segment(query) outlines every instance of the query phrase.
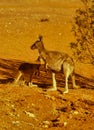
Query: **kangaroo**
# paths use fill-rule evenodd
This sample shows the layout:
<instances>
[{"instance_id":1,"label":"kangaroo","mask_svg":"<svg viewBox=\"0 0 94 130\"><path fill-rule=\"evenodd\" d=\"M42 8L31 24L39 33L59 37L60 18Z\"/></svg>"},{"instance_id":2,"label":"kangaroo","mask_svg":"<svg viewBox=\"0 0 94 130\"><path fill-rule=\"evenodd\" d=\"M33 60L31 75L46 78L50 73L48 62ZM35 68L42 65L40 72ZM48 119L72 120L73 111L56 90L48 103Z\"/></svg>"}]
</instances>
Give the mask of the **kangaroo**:
<instances>
[{"instance_id":1,"label":"kangaroo","mask_svg":"<svg viewBox=\"0 0 94 130\"><path fill-rule=\"evenodd\" d=\"M32 81L32 77L35 73L35 75L38 74L39 75L40 74L39 70L40 66L40 64L33 64L27 63L23 63L19 66L17 75L14 81L14 84L17 84L22 76L30 74L29 75L29 80L26 82L25 80L24 83L27 83L28 86L38 86L36 85L31 82Z\"/></svg>"},{"instance_id":2,"label":"kangaroo","mask_svg":"<svg viewBox=\"0 0 94 130\"><path fill-rule=\"evenodd\" d=\"M43 41L43 37L41 36L39 36L38 40L34 42L32 46L31 47L32 50L37 49L38 49L39 57L39 58L43 60L46 67L46 69L50 70L52 71L53 87L47 90L52 91L58 90L57 89L56 79L55 76L56 72L58 72L62 71L62 74L64 71L65 79L65 88L64 93L68 93L69 89L68 91L68 79L70 75L72 79L73 88L77 88L80 87L76 85L75 81L74 68L74 64L73 60L68 54L59 52L60 51L50 51L46 49L45 49Z\"/></svg>"}]
</instances>

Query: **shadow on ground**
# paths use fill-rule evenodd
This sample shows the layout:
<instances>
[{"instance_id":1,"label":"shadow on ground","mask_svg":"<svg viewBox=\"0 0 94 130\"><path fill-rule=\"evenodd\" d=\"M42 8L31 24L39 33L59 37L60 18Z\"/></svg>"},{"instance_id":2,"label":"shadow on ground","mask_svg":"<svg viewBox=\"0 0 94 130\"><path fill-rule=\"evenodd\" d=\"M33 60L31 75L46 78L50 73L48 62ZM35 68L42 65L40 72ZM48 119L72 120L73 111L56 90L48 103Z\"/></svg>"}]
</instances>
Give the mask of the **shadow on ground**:
<instances>
[{"instance_id":1,"label":"shadow on ground","mask_svg":"<svg viewBox=\"0 0 94 130\"><path fill-rule=\"evenodd\" d=\"M0 59L0 84L4 84L11 83L13 82L18 71L18 68L20 64L26 62L24 61L12 59ZM41 65L40 70L40 75L38 76L34 75L32 80L33 80L34 83L38 84L38 86L43 88L45 85L45 87L53 85L52 84L52 79L51 72L45 72L45 70L44 65ZM82 77L81 75L77 74L76 75L76 80L77 84L81 86L81 88L83 88L94 89L94 80L86 78L87 77ZM60 71L60 73L57 73L56 77L57 81L57 84L59 87L64 86L65 83L64 74L63 75ZM71 78L70 80L69 78L69 87L72 88ZM30 74L31 73L27 74L30 75Z\"/></svg>"}]
</instances>

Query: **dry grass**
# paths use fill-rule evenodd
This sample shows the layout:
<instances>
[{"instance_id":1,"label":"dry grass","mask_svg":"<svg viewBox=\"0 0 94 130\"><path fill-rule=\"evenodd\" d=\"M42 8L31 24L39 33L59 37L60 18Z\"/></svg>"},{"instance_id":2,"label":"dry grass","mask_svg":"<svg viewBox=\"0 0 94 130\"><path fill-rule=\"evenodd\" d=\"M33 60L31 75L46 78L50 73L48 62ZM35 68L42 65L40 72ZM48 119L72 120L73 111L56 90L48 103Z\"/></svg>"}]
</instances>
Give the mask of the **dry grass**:
<instances>
[{"instance_id":1,"label":"dry grass","mask_svg":"<svg viewBox=\"0 0 94 130\"><path fill-rule=\"evenodd\" d=\"M47 88L52 86L51 72L45 72L42 64L41 68L41 73L39 77L33 76L33 82L39 85L36 87L30 88L26 86L15 85L12 83L17 71L19 65L22 61L26 61L30 63L34 62L37 57L37 51L30 50L31 45L37 38L39 34L43 35L45 47L50 50L56 50L63 51L71 55L72 55L69 45L70 42L74 40L74 36L71 32L71 27L75 13L75 9L81 6L80 1L72 0L61 1L55 0L41 0L43 1L35 0L9 0L0 0L0 107L0 123L0 130L45 130L43 129L52 130L79 130L84 129L89 130L93 130L94 126L94 84L93 86L94 80L93 81L94 73L94 67L90 65L80 63L76 63L76 82L82 87L77 90L72 89L71 81L69 79L69 83L70 89L69 94L63 95L64 85L64 76L60 73L57 74L57 79L58 91L54 92L46 92Z\"/></svg>"}]
</instances>

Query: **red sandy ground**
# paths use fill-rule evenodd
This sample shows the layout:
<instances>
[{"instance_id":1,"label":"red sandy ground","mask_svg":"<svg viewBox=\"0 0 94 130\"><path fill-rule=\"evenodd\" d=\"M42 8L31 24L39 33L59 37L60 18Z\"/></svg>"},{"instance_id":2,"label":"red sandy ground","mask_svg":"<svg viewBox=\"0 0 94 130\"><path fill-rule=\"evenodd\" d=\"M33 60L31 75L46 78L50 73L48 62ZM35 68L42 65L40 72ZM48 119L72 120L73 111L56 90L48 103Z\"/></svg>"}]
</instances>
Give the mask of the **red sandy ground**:
<instances>
[{"instance_id":1,"label":"red sandy ground","mask_svg":"<svg viewBox=\"0 0 94 130\"><path fill-rule=\"evenodd\" d=\"M31 51L30 48L31 44L36 40L39 34L43 35L45 47L50 50L57 50L66 52L72 56L72 53L69 46L69 43L74 40L73 33L72 35L71 30L73 19L74 14L75 16L75 9L83 6L80 1L72 0L61 1L55 0L40 0L42 1L34 0L10 0L12 1L4 0L0 0L0 107L0 130L94 130L94 83L93 79L94 75L94 66L79 63L75 63L76 71L79 75L76 74L76 82L82 87L79 89L72 89L71 81L69 79L69 85L70 89L68 94L63 94L64 88L64 74L62 78L61 73L57 74L57 82L58 90L54 92L47 92L47 88L52 86L52 81L50 72L45 72L43 68L41 68L40 77L34 76L33 79L34 83L38 84L38 87L32 87L17 85L12 84L12 78L15 78L15 74L17 73L17 69L21 61L26 61L30 63L34 61L37 57L37 51Z\"/></svg>"}]
</instances>

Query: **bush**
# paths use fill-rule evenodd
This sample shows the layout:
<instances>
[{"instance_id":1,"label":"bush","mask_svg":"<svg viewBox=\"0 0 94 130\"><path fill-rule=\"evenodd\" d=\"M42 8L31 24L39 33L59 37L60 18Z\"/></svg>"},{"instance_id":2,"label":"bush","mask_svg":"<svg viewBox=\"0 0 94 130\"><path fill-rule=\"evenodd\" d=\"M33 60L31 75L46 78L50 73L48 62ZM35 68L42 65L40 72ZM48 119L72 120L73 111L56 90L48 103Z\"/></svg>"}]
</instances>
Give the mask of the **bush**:
<instances>
[{"instance_id":1,"label":"bush","mask_svg":"<svg viewBox=\"0 0 94 130\"><path fill-rule=\"evenodd\" d=\"M76 39L76 41L75 42L71 42L70 44L70 48L71 47L73 51L73 55L75 56L76 60L77 60L84 63L89 63L94 64L94 0L81 0L83 3L84 7L82 8L77 9L76 12L76 16L74 18L74 23L72 27L72 30Z\"/></svg>"}]
</instances>

